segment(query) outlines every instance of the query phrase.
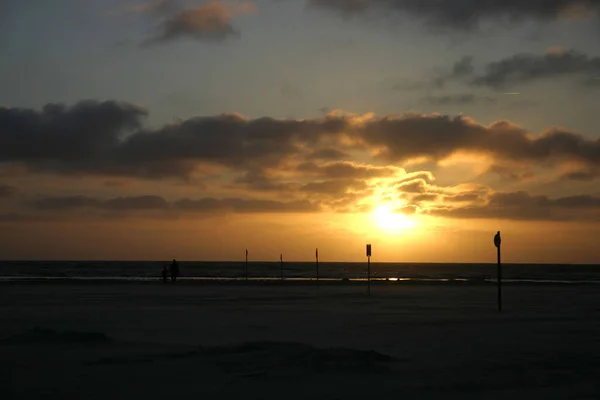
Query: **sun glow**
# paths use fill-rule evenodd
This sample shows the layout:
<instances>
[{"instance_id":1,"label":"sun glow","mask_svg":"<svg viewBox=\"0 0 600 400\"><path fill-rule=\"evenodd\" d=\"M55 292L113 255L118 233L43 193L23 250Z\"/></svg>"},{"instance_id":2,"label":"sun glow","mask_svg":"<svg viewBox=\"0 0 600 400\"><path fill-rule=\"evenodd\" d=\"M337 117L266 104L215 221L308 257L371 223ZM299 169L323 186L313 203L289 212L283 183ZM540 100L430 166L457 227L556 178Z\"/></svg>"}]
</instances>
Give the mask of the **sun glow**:
<instances>
[{"instance_id":1,"label":"sun glow","mask_svg":"<svg viewBox=\"0 0 600 400\"><path fill-rule=\"evenodd\" d=\"M383 203L376 206L372 213L374 221L381 231L388 234L402 233L412 229L417 225L416 221L409 217L401 213L395 211L393 204L387 203Z\"/></svg>"}]
</instances>

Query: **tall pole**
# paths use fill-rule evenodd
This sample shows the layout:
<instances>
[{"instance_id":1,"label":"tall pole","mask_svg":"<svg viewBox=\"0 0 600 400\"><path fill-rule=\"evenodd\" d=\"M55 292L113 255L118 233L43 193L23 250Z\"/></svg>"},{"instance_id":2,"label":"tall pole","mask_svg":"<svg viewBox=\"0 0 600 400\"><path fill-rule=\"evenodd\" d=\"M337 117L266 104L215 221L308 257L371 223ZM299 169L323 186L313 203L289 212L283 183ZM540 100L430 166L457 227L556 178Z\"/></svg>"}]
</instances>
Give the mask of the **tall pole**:
<instances>
[{"instance_id":1,"label":"tall pole","mask_svg":"<svg viewBox=\"0 0 600 400\"><path fill-rule=\"evenodd\" d=\"M248 249L246 249L245 254L245 279L248 280Z\"/></svg>"},{"instance_id":2,"label":"tall pole","mask_svg":"<svg viewBox=\"0 0 600 400\"><path fill-rule=\"evenodd\" d=\"M498 311L501 312L502 310L502 274L501 253L501 246L497 246L497 255L498 277L498 283L497 281L498 289Z\"/></svg>"},{"instance_id":3,"label":"tall pole","mask_svg":"<svg viewBox=\"0 0 600 400\"><path fill-rule=\"evenodd\" d=\"M494 238L494 243L497 249L497 274L498 304L498 311L501 312L502 310L502 285L501 281L502 277L501 252L501 240L500 231L498 231Z\"/></svg>"},{"instance_id":4,"label":"tall pole","mask_svg":"<svg viewBox=\"0 0 600 400\"><path fill-rule=\"evenodd\" d=\"M316 261L316 278L317 288L319 288L319 263L318 252L318 248L317 248L315 253Z\"/></svg>"},{"instance_id":5,"label":"tall pole","mask_svg":"<svg viewBox=\"0 0 600 400\"><path fill-rule=\"evenodd\" d=\"M368 295L372 294L371 293L371 269L370 265L371 249L371 244L367 244L366 247L366 255L368 259L368 278L367 276L368 284Z\"/></svg>"},{"instance_id":6,"label":"tall pole","mask_svg":"<svg viewBox=\"0 0 600 400\"><path fill-rule=\"evenodd\" d=\"M370 296L371 292L371 273L370 260L370 256L368 256L368 293Z\"/></svg>"}]
</instances>

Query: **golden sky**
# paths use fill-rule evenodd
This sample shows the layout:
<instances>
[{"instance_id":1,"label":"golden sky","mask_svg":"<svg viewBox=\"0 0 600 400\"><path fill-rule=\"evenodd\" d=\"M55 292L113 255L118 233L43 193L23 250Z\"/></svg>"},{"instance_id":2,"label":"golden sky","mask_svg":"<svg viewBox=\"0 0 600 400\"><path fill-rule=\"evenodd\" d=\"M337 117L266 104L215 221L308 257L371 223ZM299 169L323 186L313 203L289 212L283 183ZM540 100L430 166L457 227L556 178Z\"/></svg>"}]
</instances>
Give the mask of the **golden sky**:
<instances>
[{"instance_id":1,"label":"golden sky","mask_svg":"<svg viewBox=\"0 0 600 400\"><path fill-rule=\"evenodd\" d=\"M0 50L7 55L0 84L0 180L0 259L140 259L241 260L247 247L255 260L277 260L281 252L290 261L312 260L317 246L324 261L356 261L364 259L364 244L373 243L373 261L440 262L494 262L493 234L502 230L505 262L599 263L600 178L600 139L597 118L600 95L600 46L596 31L600 1L563 0L542 5L505 0L490 4L466 0L459 11L447 0L426 8L427 1L193 1L162 0L134 3L112 0L88 6L45 4L27 7L10 0L0 7Z\"/></svg>"}]
</instances>

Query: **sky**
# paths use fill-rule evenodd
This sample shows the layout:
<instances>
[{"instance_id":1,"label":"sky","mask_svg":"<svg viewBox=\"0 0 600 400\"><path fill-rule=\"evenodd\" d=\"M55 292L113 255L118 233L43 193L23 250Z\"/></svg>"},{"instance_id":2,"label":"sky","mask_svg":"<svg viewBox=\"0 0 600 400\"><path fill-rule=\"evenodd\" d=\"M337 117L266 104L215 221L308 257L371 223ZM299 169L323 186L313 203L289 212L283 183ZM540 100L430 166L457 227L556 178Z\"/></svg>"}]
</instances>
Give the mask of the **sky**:
<instances>
[{"instance_id":1,"label":"sky","mask_svg":"<svg viewBox=\"0 0 600 400\"><path fill-rule=\"evenodd\" d=\"M4 0L0 1L0 209L0 259L197 260L242 260L248 247L251 260L277 261L281 253L290 261L311 260L318 246L321 261L364 261L366 243L373 244L373 262L495 262L493 235L501 230L504 262L561 263L600 263L600 136L598 120L600 93L600 0L493 1L465 0L266 0L244 1L154 0L137 2L124 0Z\"/></svg>"}]
</instances>

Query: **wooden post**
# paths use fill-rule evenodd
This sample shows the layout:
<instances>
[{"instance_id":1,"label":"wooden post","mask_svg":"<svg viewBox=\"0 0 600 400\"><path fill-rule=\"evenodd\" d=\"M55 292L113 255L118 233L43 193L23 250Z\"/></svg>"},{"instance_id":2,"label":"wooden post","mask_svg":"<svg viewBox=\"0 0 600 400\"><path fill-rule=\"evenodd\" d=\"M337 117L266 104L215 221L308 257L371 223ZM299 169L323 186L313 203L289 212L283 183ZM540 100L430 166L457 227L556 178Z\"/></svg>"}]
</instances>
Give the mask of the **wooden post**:
<instances>
[{"instance_id":1,"label":"wooden post","mask_svg":"<svg viewBox=\"0 0 600 400\"><path fill-rule=\"evenodd\" d=\"M498 302L497 306L500 313L502 310L502 277L501 254L501 240L500 231L498 231L494 238L494 243L497 248L497 278Z\"/></svg>"},{"instance_id":2,"label":"wooden post","mask_svg":"<svg viewBox=\"0 0 600 400\"><path fill-rule=\"evenodd\" d=\"M248 280L248 249L246 249L245 254L245 279Z\"/></svg>"},{"instance_id":3,"label":"wooden post","mask_svg":"<svg viewBox=\"0 0 600 400\"><path fill-rule=\"evenodd\" d=\"M317 248L315 253L316 261L316 278L317 288L319 288L319 261L318 252L318 248Z\"/></svg>"}]
</instances>

